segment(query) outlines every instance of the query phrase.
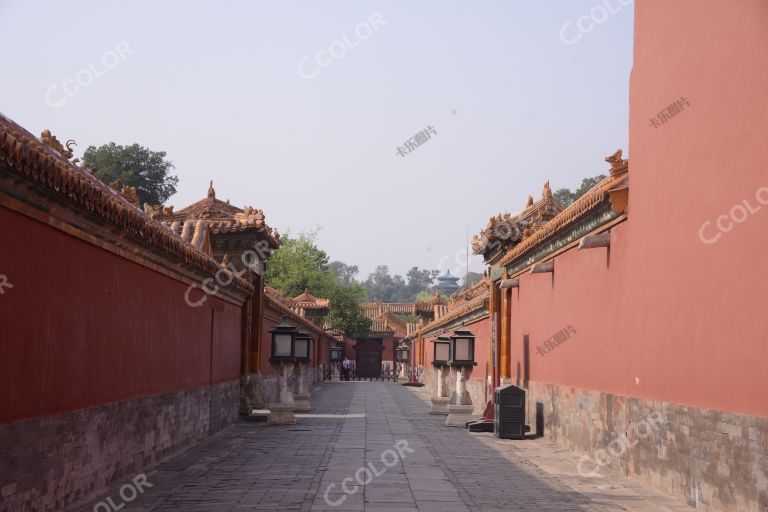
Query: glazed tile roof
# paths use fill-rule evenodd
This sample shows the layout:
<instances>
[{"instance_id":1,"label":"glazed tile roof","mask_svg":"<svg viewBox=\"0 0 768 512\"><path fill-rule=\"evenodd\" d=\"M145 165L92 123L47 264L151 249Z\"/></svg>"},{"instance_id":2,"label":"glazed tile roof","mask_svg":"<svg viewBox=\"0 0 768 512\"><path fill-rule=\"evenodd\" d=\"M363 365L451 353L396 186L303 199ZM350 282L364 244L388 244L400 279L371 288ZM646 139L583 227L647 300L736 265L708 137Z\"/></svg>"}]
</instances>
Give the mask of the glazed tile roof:
<instances>
[{"instance_id":1,"label":"glazed tile roof","mask_svg":"<svg viewBox=\"0 0 768 512\"><path fill-rule=\"evenodd\" d=\"M486 277L471 287L467 290L454 294L447 306L445 314L439 318L428 323L421 325L419 329L405 337L403 341L407 341L424 334L446 326L461 320L461 319L479 312L488 312L490 293L490 279Z\"/></svg>"},{"instance_id":2,"label":"glazed tile roof","mask_svg":"<svg viewBox=\"0 0 768 512\"><path fill-rule=\"evenodd\" d=\"M510 249L500 260L499 265L505 266L557 233L587 216L596 209L606 204L609 200L609 193L616 190L626 189L628 185L629 160L620 158L623 151L619 150L605 159L612 166L607 177L559 213L541 228Z\"/></svg>"},{"instance_id":3,"label":"glazed tile roof","mask_svg":"<svg viewBox=\"0 0 768 512\"><path fill-rule=\"evenodd\" d=\"M320 299L311 294L307 288L304 292L290 300L294 307L305 309L328 309L330 306L330 299Z\"/></svg>"},{"instance_id":4,"label":"glazed tile roof","mask_svg":"<svg viewBox=\"0 0 768 512\"><path fill-rule=\"evenodd\" d=\"M282 314L289 318L293 321L320 336L324 336L335 341L339 341L338 335L334 333L329 332L323 328L298 314L295 310L281 300L285 296L273 288L265 285L265 296L267 305Z\"/></svg>"},{"instance_id":5,"label":"glazed tile roof","mask_svg":"<svg viewBox=\"0 0 768 512\"><path fill-rule=\"evenodd\" d=\"M486 262L495 263L511 245L515 244L539 230L551 219L565 208L553 195L549 183L545 182L541 199L535 203L530 195L526 206L521 212L515 215L508 213L500 213L490 218L486 226L480 233L473 236L472 242L473 254L483 255Z\"/></svg>"},{"instance_id":6,"label":"glazed tile roof","mask_svg":"<svg viewBox=\"0 0 768 512\"><path fill-rule=\"evenodd\" d=\"M247 206L242 209L234 206L227 202L217 199L211 182L206 197L174 213L172 206L150 205L144 204L144 211L178 234L182 233L186 222L204 220L208 225L211 234L215 235L251 231L259 233L267 240L272 248L278 248L280 244L277 230L270 228L266 223L263 211Z\"/></svg>"},{"instance_id":7,"label":"glazed tile roof","mask_svg":"<svg viewBox=\"0 0 768 512\"><path fill-rule=\"evenodd\" d=\"M407 323L391 311L385 311L372 320L371 331L372 334L389 334L395 336L404 336L407 331Z\"/></svg>"},{"instance_id":8,"label":"glazed tile roof","mask_svg":"<svg viewBox=\"0 0 768 512\"><path fill-rule=\"evenodd\" d=\"M362 304L365 315L369 318L373 319L385 312L408 315L414 314L434 314L434 305L444 305L448 303L448 299L438 291L430 300L405 303L388 303L377 301Z\"/></svg>"},{"instance_id":9,"label":"glazed tile roof","mask_svg":"<svg viewBox=\"0 0 768 512\"><path fill-rule=\"evenodd\" d=\"M46 130L42 141L34 136L18 124L0 114L0 160L6 163L11 171L66 201L110 224L121 229L134 243L150 248L169 259L186 264L210 276L221 268L214 259L171 232L140 209L122 194L109 187L71 161L72 152L66 149ZM253 285L236 276L233 281L235 287L253 293Z\"/></svg>"}]
</instances>

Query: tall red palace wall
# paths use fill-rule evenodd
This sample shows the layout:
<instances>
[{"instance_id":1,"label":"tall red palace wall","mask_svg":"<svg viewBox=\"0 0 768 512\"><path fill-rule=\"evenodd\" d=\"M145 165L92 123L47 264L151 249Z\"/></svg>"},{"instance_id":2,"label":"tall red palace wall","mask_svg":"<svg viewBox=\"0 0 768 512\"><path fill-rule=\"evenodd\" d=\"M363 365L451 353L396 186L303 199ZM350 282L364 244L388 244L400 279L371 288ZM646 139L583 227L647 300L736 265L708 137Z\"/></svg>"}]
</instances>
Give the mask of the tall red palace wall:
<instances>
[{"instance_id":1,"label":"tall red palace wall","mask_svg":"<svg viewBox=\"0 0 768 512\"><path fill-rule=\"evenodd\" d=\"M529 336L531 417L538 400L548 435L563 439L574 448L592 454L659 410L665 419L651 437L611 460L610 465L648 478L667 491L682 495L701 510L758 511L768 504L768 374L765 370L768 317L765 313L768 279L768 173L763 154L768 128L768 111L764 108L768 81L768 2L748 0L734 4L720 1L638 0L635 5L635 46L630 95L630 183L628 220L612 229L609 263L606 249L571 250L555 258L554 281L550 274L521 275L519 289L512 291L511 317L512 375L525 364L523 338ZM540 356L535 348L569 324L577 332L549 353ZM651 127L651 118L682 97L690 104L658 128Z\"/></svg>"},{"instance_id":2,"label":"tall red palace wall","mask_svg":"<svg viewBox=\"0 0 768 512\"><path fill-rule=\"evenodd\" d=\"M55 510L103 489L109 481L138 474L173 452L235 421L238 415L241 332L241 306L210 296L203 307L191 308L184 299L188 284L108 251L34 219L0 206L0 240L5 240L0 256L0 272L13 286L0 295L0 390L0 488L5 489L0 510Z\"/></svg>"},{"instance_id":3,"label":"tall red palace wall","mask_svg":"<svg viewBox=\"0 0 768 512\"><path fill-rule=\"evenodd\" d=\"M5 355L0 361L0 422L4 423L153 394L221 383L238 379L240 355L240 307L215 298L208 298L220 311L206 305L195 309L187 305L184 298L187 285L122 258L6 208L0 208L0 239L11 241L0 254L0 267L13 285L2 297L3 348Z\"/></svg>"}]
</instances>

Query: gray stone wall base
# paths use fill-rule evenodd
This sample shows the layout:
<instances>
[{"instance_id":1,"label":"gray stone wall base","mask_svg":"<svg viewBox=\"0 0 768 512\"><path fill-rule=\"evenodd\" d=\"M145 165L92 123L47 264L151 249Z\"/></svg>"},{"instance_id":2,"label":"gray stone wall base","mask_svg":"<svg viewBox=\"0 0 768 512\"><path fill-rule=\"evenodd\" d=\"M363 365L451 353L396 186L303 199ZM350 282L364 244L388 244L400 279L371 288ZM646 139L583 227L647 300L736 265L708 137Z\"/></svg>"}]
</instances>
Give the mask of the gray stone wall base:
<instances>
[{"instance_id":1,"label":"gray stone wall base","mask_svg":"<svg viewBox=\"0 0 768 512\"><path fill-rule=\"evenodd\" d=\"M154 395L7 424L0 425L0 511L32 510L40 512L58 510L102 492L110 482L133 477L146 471L176 452L237 421L239 407L240 385L238 379L209 387L202 387Z\"/></svg>"},{"instance_id":2,"label":"gray stone wall base","mask_svg":"<svg viewBox=\"0 0 768 512\"><path fill-rule=\"evenodd\" d=\"M689 406L554 385L531 382L528 387L527 404L527 421L531 428L531 434L542 434L584 455L577 470L595 478L604 467L610 467L624 474L640 478L668 493L686 499L688 504L704 512L714 511L763 512L768 509L768 418L763 418Z\"/></svg>"}]
</instances>

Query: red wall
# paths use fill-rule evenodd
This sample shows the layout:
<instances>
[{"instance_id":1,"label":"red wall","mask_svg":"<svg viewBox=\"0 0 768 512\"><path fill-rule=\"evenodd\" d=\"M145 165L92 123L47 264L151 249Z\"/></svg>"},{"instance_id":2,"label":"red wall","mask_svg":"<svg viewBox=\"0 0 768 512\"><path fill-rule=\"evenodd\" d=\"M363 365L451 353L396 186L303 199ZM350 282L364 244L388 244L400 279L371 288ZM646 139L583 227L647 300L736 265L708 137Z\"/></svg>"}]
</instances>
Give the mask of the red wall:
<instances>
[{"instance_id":1,"label":"red wall","mask_svg":"<svg viewBox=\"0 0 768 512\"><path fill-rule=\"evenodd\" d=\"M470 379L473 380L485 381L486 375L486 367L489 360L488 347L490 343L490 318L488 317L467 324L463 327L475 333L475 358L477 365L473 367ZM424 338L425 342L425 368L431 368L434 357L434 345L433 341L439 334L435 334ZM445 335L450 336L454 330L448 330ZM489 375L491 370L488 366Z\"/></svg>"},{"instance_id":2,"label":"red wall","mask_svg":"<svg viewBox=\"0 0 768 512\"><path fill-rule=\"evenodd\" d=\"M275 373L275 369L270 362L271 350L272 334L270 333L277 325L283 321L283 314L269 306L265 306L264 311L264 316L262 324L262 330L260 352L260 370L262 374L267 375ZM316 358L318 339L318 334L312 331L308 331L312 337L312 345L311 350L312 358L307 367L316 367L318 362ZM301 325L293 319L289 317L287 321L296 327L301 327ZM323 351L328 352L328 342L323 340ZM322 354L323 360L328 357L327 354Z\"/></svg>"},{"instance_id":3,"label":"red wall","mask_svg":"<svg viewBox=\"0 0 768 512\"><path fill-rule=\"evenodd\" d=\"M238 379L240 358L241 312L237 306L213 298L203 307L193 308L187 305L184 297L187 285L0 206L0 239L10 241L0 252L0 272L15 286L0 296L1 349L0 370L0 423L93 406L139 396L208 385ZM210 308L214 303L219 311Z\"/></svg>"},{"instance_id":4,"label":"red wall","mask_svg":"<svg viewBox=\"0 0 768 512\"><path fill-rule=\"evenodd\" d=\"M702 224L726 215L746 198L755 210L757 189L768 186L768 172L763 155L768 127L768 113L764 107L768 81L768 4L763 0L742 0L737 7L719 0L670 0L660 1L638 0L635 5L635 52L630 94L630 178L629 221L613 229L610 267L606 267L606 249L571 251L556 258L554 288L548 274L523 275L513 296L511 318L512 372L522 359L522 335L530 334L532 380L768 417L768 374L765 370L768 317L765 313L768 282L768 204L739 222L725 221L725 227L734 226L714 243L706 243L699 237ZM536 354L534 347L570 323L578 333L544 357ZM650 127L650 118L682 96L691 104L659 128ZM713 239L716 230L708 229L704 238Z\"/></svg>"}]
</instances>

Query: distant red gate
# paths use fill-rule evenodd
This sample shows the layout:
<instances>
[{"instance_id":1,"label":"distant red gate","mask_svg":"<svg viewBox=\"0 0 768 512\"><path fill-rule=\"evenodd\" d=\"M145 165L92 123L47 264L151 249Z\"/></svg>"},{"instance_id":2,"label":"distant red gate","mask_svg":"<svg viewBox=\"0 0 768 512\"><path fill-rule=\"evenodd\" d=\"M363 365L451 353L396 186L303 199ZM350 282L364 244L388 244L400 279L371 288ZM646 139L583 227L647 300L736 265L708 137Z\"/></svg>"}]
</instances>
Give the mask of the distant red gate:
<instances>
[{"instance_id":1,"label":"distant red gate","mask_svg":"<svg viewBox=\"0 0 768 512\"><path fill-rule=\"evenodd\" d=\"M353 347L356 352L356 374L358 378L377 378L381 377L382 353L384 350L383 341L380 339L358 339L357 344Z\"/></svg>"}]
</instances>

